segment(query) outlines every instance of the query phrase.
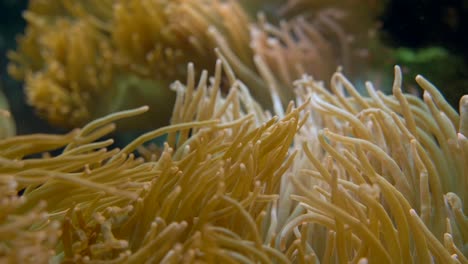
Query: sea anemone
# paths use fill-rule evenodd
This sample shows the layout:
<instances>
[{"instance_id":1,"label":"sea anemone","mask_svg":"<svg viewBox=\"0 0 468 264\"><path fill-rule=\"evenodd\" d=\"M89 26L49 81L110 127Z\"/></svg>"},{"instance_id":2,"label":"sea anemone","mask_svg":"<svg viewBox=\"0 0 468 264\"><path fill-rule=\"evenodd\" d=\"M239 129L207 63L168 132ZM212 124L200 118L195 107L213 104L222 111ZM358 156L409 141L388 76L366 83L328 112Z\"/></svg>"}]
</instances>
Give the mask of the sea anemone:
<instances>
[{"instance_id":1,"label":"sea anemone","mask_svg":"<svg viewBox=\"0 0 468 264\"><path fill-rule=\"evenodd\" d=\"M25 82L25 89L28 102L35 107L40 115L56 126L71 127L81 126L97 117L123 109L145 104L161 109L153 121L153 128L168 123L174 99L173 94L167 87L174 80L186 77L186 64L193 60L199 67L206 68L211 67L216 60L215 41L210 37L208 28L221 34L230 44L233 52L243 59L251 58L251 51L247 53L249 38L248 28L249 20L240 6L234 1L159 1L133 0L131 1L103 1L99 3L62 1L51 3L47 1L32 1L24 16L28 24L24 36L19 38L17 51L9 53L10 60L9 71L12 76Z\"/></svg>"},{"instance_id":2,"label":"sea anemone","mask_svg":"<svg viewBox=\"0 0 468 264\"><path fill-rule=\"evenodd\" d=\"M467 248L466 243L466 188L468 152L465 126L468 120L466 115L467 95L460 100L460 115L451 108L434 86L420 75L415 79L424 91L424 101L414 96L401 93L401 70L396 66L392 97L376 92L371 83L366 84L369 97L362 97L350 82L340 73L335 74L331 81L331 93L318 83L306 78L296 81L300 99L311 98L310 110L313 114L300 133L298 142L303 148L302 166L296 169L297 173L289 176L294 191L290 197L299 205L280 231L279 246L286 248L288 241L300 240L297 245L303 247L299 252L306 252L321 262L340 261L383 261L387 263L415 262L424 263L435 261L439 263L466 262Z\"/></svg>"},{"instance_id":3,"label":"sea anemone","mask_svg":"<svg viewBox=\"0 0 468 264\"><path fill-rule=\"evenodd\" d=\"M423 99L402 92L402 72L397 66L391 95L385 95L367 81L364 95L344 75L354 62L354 44L340 27L340 8L316 11L312 9L323 1L291 1L282 9L288 18L277 26L260 13L257 23L238 1L182 1L111 0L74 2L64 1L32 1L25 16L29 24L16 52L11 53L10 74L25 80L28 99L50 123L72 127L83 125L63 135L40 134L9 136L0 140L0 262L81 263L192 263L196 262L219 263L364 263L382 261L386 263L468 263L468 221L466 216L468 173L468 94L461 98L458 112L449 105L437 88L420 75L415 80L423 90ZM133 129L140 124L158 128L140 135L119 149L109 135L117 129L130 124ZM355 0L341 3L351 10ZM7 117L8 110L0 110L0 118ZM318 81L326 76L333 74L329 82ZM152 105L130 109L146 102ZM194 67L208 69L197 72Z\"/></svg>"},{"instance_id":4,"label":"sea anemone","mask_svg":"<svg viewBox=\"0 0 468 264\"><path fill-rule=\"evenodd\" d=\"M295 18L288 17L278 26L260 14L258 20L251 16L262 10L245 10L253 7L245 2L217 0L189 1L108 0L97 3L90 1L62 1L31 1L24 15L27 25L24 35L19 38L17 50L9 53L10 62L9 73L17 79L24 81L27 100L43 118L53 125L69 128L79 127L96 118L120 110L145 105L160 109L155 116L149 115L147 120L152 119L152 128L168 124L174 98L168 87L173 80L187 78L186 64L192 62L199 68L213 72L212 66L219 56L231 65L235 75L249 87L254 98L266 109L273 109L270 92L276 93L284 107L295 96L291 88L291 82L306 73L317 79L326 79L341 65L350 73L352 68L359 72L356 65L368 65L368 53L356 49L355 41L350 40L351 36L366 35L372 24L365 30L362 25L355 31L363 31L358 34L344 30L342 21L331 11L322 6ZM151 122L141 120L140 124L132 124L131 128L145 127ZM269 9L269 4L261 1L255 8Z\"/></svg>"},{"instance_id":5,"label":"sea anemone","mask_svg":"<svg viewBox=\"0 0 468 264\"><path fill-rule=\"evenodd\" d=\"M40 246L49 245L48 251L56 261L118 260L138 263L149 259L155 262L177 257L189 262L196 259L207 261L244 259L248 256L265 260L278 258L284 260L280 253L262 243L259 224L267 209L278 193L282 173L292 163L287 153L298 125L301 108L289 110L284 118L265 121L267 116L253 100L243 83L235 81L226 97L220 94L221 61L217 62L216 74L212 84L208 85L205 71L196 90L191 79L186 86L176 83L177 98L172 125L142 135L122 149L105 149L113 140L94 141L115 129L111 121L148 111L147 107L114 114L92 122L80 130L75 130L64 136L42 135L13 137L1 142L2 168L0 174L13 188L9 195L22 201L5 215L1 231L14 224L15 215L25 216L25 223L8 231L15 234L30 229L34 238L40 230L42 235L57 231L57 222L61 223L59 240L41 241ZM134 158L132 152L147 141L169 132L168 140L160 155L154 155L144 162L142 158ZM5 249L2 257L15 261L32 261L32 255L26 255L10 243L11 239L7 237L0 242ZM45 155L36 159L30 155L64 147L58 156ZM41 221L27 214L37 215L39 209L48 214L41 214ZM196 107L204 100L206 108ZM194 76L193 68L189 68L189 76ZM251 242L256 248L252 250L248 246ZM15 194L24 188L20 197ZM278 160L272 167L271 160ZM52 223L55 227L47 232Z\"/></svg>"},{"instance_id":6,"label":"sea anemone","mask_svg":"<svg viewBox=\"0 0 468 264\"><path fill-rule=\"evenodd\" d=\"M468 101L466 96L461 99L460 115L447 104L436 88L419 75L416 80L425 91L424 101L401 91L401 74L397 66L392 97L376 92L371 83L367 83L369 97L361 96L342 73L332 76L330 89L306 76L295 82L297 100L286 108L282 117L273 117L253 99L247 87L234 76L230 65L218 59L213 77L203 70L197 84L193 65L189 65L187 83L175 82L172 86L176 99L170 125L143 134L121 149L112 147L112 139L100 139L116 128L113 122L123 118L137 119L149 107L143 107L106 116L64 135L35 135L11 137L0 141L0 186L3 191L0 224L0 258L14 262L50 261L57 262L210 262L275 262L279 263L349 261L363 263L369 261L402 262L466 262L466 205L464 192L467 174L467 125ZM147 142L167 133L166 142L155 151L148 147ZM227 76L229 88L227 95L221 92L222 76ZM62 147L57 155L47 153Z\"/></svg>"}]
</instances>

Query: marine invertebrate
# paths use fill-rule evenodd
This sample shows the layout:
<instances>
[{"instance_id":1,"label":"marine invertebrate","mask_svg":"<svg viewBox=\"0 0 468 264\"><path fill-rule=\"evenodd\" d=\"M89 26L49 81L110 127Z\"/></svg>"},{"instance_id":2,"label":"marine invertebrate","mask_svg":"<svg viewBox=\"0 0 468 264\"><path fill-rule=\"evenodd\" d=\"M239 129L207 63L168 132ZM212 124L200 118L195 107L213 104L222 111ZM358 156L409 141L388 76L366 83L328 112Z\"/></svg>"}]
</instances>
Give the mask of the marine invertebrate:
<instances>
[{"instance_id":1,"label":"marine invertebrate","mask_svg":"<svg viewBox=\"0 0 468 264\"><path fill-rule=\"evenodd\" d=\"M293 97L293 92L289 88L292 81L306 72L319 79L325 79L341 64L348 71L349 60L353 59L355 65L360 61L364 61L361 56L356 56L340 23L321 7L320 15L313 19L306 14L304 19L293 19L289 22L283 22L279 28L274 24L266 22L264 17L257 21L251 15L261 10L245 11L246 2L213 0L207 1L159 1L137 0L128 1L110 0L97 3L90 1L74 2L64 0L51 3L44 1L32 1L25 15L28 26L23 36L19 38L17 51L10 53L9 74L20 80L24 80L28 102L36 108L38 113L54 125L68 127L81 126L93 119L112 112L141 105L147 105L161 109L153 119L153 128L168 123L174 98L168 87L173 80L186 78L185 64L193 61L197 67L213 71L212 66L219 55L229 62L237 77L249 87L254 97L267 109L273 109L270 96L271 91L278 94L278 99L285 107Z\"/></svg>"},{"instance_id":2,"label":"marine invertebrate","mask_svg":"<svg viewBox=\"0 0 468 264\"><path fill-rule=\"evenodd\" d=\"M273 119L266 121L268 117L253 101L246 87L230 74L232 88L227 96L220 95L222 61L218 61L212 85L207 85L207 72L203 72L197 90L193 79L189 79L187 86L176 83L174 87L178 94L172 125L142 135L122 149L101 149L112 144L111 140L91 142L114 129L112 121L147 111L146 107L116 114L92 122L82 129L63 136L39 136L15 137L2 141L2 178L10 175L17 184L15 192L26 186L22 199L26 202L7 215L7 221L16 214L26 214L34 209L38 202L46 203L47 220L61 222L60 242L49 247L55 251L55 259L63 261L87 261L108 260L133 262L137 263L143 260L162 261L173 258L189 262L193 260L211 261L232 260L250 258L263 260L276 259L284 262L285 258L275 249L262 243L259 224L269 205L276 198L282 173L291 163L288 153L291 141L301 122L298 116L301 109L290 108L283 120ZM145 162L132 156L134 150L152 138L170 132L167 144L161 154ZM26 158L33 153L49 150L66 145L63 152L56 157ZM46 224L36 227L43 230L52 223ZM206 102L203 108L198 106L202 101ZM189 76L195 76L192 67ZM268 162L278 160L273 166ZM36 226L27 226L35 231ZM8 240L0 243L8 245Z\"/></svg>"},{"instance_id":3,"label":"marine invertebrate","mask_svg":"<svg viewBox=\"0 0 468 264\"><path fill-rule=\"evenodd\" d=\"M38 230L31 230L31 226L37 226L47 222L47 213L44 209L45 203L39 203L33 208L27 212L19 214L14 211L24 203L24 199L17 196L17 183L13 177L4 175L0 175L0 180L0 209L0 261L4 263L13 263L18 262L27 263L31 263L35 262L44 263L48 262L54 255L53 249L57 242L60 235L60 224L55 221Z\"/></svg>"},{"instance_id":4,"label":"marine invertebrate","mask_svg":"<svg viewBox=\"0 0 468 264\"><path fill-rule=\"evenodd\" d=\"M360 0L330 1L314 0L309 1L297 0L288 0L282 7L281 11L285 17L301 17L310 23L304 26L303 22L295 23L295 27L302 28L306 28L305 32L310 32L309 28L313 29L314 33L311 46L324 45L329 49L320 48L319 52L333 52L328 59L335 62L323 65L329 67L324 75L318 75L318 79L326 81L335 71L337 66L342 66L342 70L350 79L361 78L364 71L368 77L376 73L375 80L379 80L383 76L378 76L378 72L371 70L375 67L383 69L382 65L394 65L396 61L392 61L391 51L379 41L380 18L386 6L387 1ZM315 67L319 67L320 63L316 63ZM326 40L320 42L320 38ZM311 74L316 78L315 74Z\"/></svg>"},{"instance_id":5,"label":"marine invertebrate","mask_svg":"<svg viewBox=\"0 0 468 264\"><path fill-rule=\"evenodd\" d=\"M459 114L446 103L436 89L422 77L416 77L425 92L424 101L401 92L401 74L397 67L393 96L384 95L367 84L370 97L362 97L341 73L333 75L330 91L309 76L296 81L297 105L290 103L282 118L273 117L254 100L246 86L236 78L228 63L218 59L213 78L208 78L208 71L202 71L196 84L194 66L189 64L187 84L177 82L172 85L176 98L171 125L143 134L122 149L112 149L112 140L99 139L115 128L114 121L143 113L147 107L121 112L93 121L81 129L62 136L52 135L17 136L0 141L0 187L6 190L6 214L0 218L0 232L8 232L7 240L1 240L0 257L27 261L29 255L17 249L24 237L37 237L31 251L41 250L45 259L52 257L54 261L166 262L225 262L254 261L279 263L382 260L389 262L409 261L466 262L466 238L465 196L467 148L467 97L462 97ZM144 148L145 142L167 133L166 143L157 153ZM39 157L32 155L64 147L60 154ZM231 88L226 95L220 92L223 75ZM140 148L143 156L136 159L133 152ZM15 219L22 219L21 225L13 225ZM17 192L24 188L24 194L19 197ZM50 235L50 240L44 240L44 234Z\"/></svg>"},{"instance_id":6,"label":"marine invertebrate","mask_svg":"<svg viewBox=\"0 0 468 264\"><path fill-rule=\"evenodd\" d=\"M167 124L174 98L168 87L173 80L185 78L185 65L194 59L200 68L210 68L216 59L215 44L208 35L208 27L215 28L232 46L233 51L245 59L252 56L242 50L248 49L248 27L249 19L237 2L207 1L203 2L193 1L158 1L135 0L133 1L104 1L99 3L60 1L56 3L32 2L25 16L29 26L19 41L18 51L10 53L11 64L8 69L11 75L26 82L25 87L29 103L35 106L40 114L54 124L71 127L80 126L92 119L118 110L145 104L158 107L160 118L155 118L157 126Z\"/></svg>"},{"instance_id":7,"label":"marine invertebrate","mask_svg":"<svg viewBox=\"0 0 468 264\"><path fill-rule=\"evenodd\" d=\"M141 103L139 96L152 101L154 94L170 108L174 105L169 126L146 132L121 149L113 148L113 140L104 138L116 128L114 122L129 116L135 125L147 107L112 114L63 135L35 135L11 137L0 141L0 260L75 262L262 262L297 263L332 262L467 262L467 231L466 212L468 101L466 96L461 99L459 113L446 104L440 93L421 76L416 79L425 91L424 100L401 92L401 72L396 68L393 96L383 95L367 83L369 97L361 96L341 72L334 74L328 88L315 77L329 74L335 67L309 68L309 59L328 64L336 52L346 54L347 44L328 46L327 34L318 30L311 17L295 18L276 27L262 18L255 26L235 1L116 1L76 1L32 2L27 18L31 25L13 58L11 72L20 78L26 78L29 98L51 122L75 126L102 114ZM334 21L342 13L331 11L314 22L327 24L342 44L347 37ZM164 145L153 152L145 143L167 134ZM296 104L287 102L294 92L288 84L307 71L315 76L305 76L295 82ZM210 70L196 74L194 64L181 67L191 59ZM187 84L173 83L170 90L164 88L172 79L187 77ZM278 117L273 117L265 108L273 108ZM215 66L209 64L218 57Z\"/></svg>"},{"instance_id":8,"label":"marine invertebrate","mask_svg":"<svg viewBox=\"0 0 468 264\"><path fill-rule=\"evenodd\" d=\"M312 96L311 107L316 113L304 127L302 142L306 167L290 177L296 193L291 196L304 213L294 215L280 230L279 245L284 248L288 241L299 240L303 251L323 262L334 261L384 261L388 263L413 262L466 262L466 208L467 151L466 126L467 122L466 109L468 101L465 95L460 102L460 115L451 108L434 86L421 76L415 78L424 91L424 101L401 92L401 73L398 66L395 70L395 81L393 87L393 97L375 91L371 83L366 83L370 98L362 97L340 73L334 75L331 82L333 93L326 91L322 85L305 78L298 81L300 99ZM326 245L318 245L315 241L327 241Z\"/></svg>"},{"instance_id":9,"label":"marine invertebrate","mask_svg":"<svg viewBox=\"0 0 468 264\"><path fill-rule=\"evenodd\" d=\"M30 25L21 39L18 52L10 53L11 63L8 70L14 77L25 80L25 89L29 103L35 106L40 115L47 118L50 123L70 127L80 126L92 119L117 110L134 106L135 100L140 104L150 101L156 106L159 98L171 99L164 90L145 90L149 84L153 87L154 81L141 79L116 67L113 56L114 45L110 39L109 32L104 29L112 15L112 8L113 1L104 1L97 4L86 2L72 4L68 1L60 1L56 3L37 2L33 1L25 16ZM161 113L171 109L167 104L160 104ZM134 93L132 97L127 97L130 92Z\"/></svg>"}]
</instances>

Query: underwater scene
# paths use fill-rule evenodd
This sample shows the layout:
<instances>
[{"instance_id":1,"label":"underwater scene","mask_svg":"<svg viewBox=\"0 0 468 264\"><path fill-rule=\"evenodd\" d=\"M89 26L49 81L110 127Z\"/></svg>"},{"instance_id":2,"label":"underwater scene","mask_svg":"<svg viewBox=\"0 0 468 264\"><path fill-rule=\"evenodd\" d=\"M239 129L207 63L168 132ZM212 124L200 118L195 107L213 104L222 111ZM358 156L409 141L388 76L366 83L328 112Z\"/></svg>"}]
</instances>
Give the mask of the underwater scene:
<instances>
[{"instance_id":1,"label":"underwater scene","mask_svg":"<svg viewBox=\"0 0 468 264\"><path fill-rule=\"evenodd\" d=\"M468 263L468 37L468 1L333 0L0 0L0 263Z\"/></svg>"}]
</instances>

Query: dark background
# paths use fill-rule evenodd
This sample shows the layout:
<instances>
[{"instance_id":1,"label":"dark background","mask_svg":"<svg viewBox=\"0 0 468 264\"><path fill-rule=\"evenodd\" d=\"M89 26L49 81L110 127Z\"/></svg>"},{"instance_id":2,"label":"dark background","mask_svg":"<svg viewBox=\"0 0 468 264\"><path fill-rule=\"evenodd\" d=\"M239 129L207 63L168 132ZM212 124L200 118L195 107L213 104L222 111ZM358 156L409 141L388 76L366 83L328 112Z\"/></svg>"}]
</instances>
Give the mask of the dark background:
<instances>
[{"instance_id":1,"label":"dark background","mask_svg":"<svg viewBox=\"0 0 468 264\"><path fill-rule=\"evenodd\" d=\"M462 94L468 94L468 72L467 68L468 62L468 0L434 0L430 1L420 0L394 0L389 2L385 12L380 19L382 23L381 38L389 46L395 48L406 47L412 49L420 49L432 46L440 47L447 51L458 63L433 61L434 63L421 65L416 67L418 72L426 76L439 87L452 105L458 109L458 100ZM17 133L22 134L37 132L64 132L57 129L52 128L36 116L31 108L24 101L21 84L9 78L6 71L7 63L6 52L15 48L15 36L23 31L25 24L21 15L27 6L27 0L0 0L0 85L9 100L11 109L16 121Z\"/></svg>"},{"instance_id":2,"label":"dark background","mask_svg":"<svg viewBox=\"0 0 468 264\"><path fill-rule=\"evenodd\" d=\"M468 43L467 33L468 19L468 1L464 0L392 0L388 5L385 13L381 20L383 23L383 29L386 33L388 42L394 45L418 48L430 45L436 45L445 47L451 51L464 57L465 61L468 57L468 51L467 47Z\"/></svg>"}]
</instances>

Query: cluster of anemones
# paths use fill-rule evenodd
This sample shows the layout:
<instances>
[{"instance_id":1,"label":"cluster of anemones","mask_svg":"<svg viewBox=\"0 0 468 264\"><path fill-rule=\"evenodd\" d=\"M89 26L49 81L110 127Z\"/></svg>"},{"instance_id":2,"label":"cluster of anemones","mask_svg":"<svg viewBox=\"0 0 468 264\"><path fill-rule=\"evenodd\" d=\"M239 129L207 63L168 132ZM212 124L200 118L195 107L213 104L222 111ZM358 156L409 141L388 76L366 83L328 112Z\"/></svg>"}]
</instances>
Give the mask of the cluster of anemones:
<instances>
[{"instance_id":1,"label":"cluster of anemones","mask_svg":"<svg viewBox=\"0 0 468 264\"><path fill-rule=\"evenodd\" d=\"M141 113L158 110L142 107L105 116L65 135L34 135L10 137L0 142L0 261L18 262L181 263L203 262L216 263L293 263L368 262L467 263L467 247L466 188L468 176L468 97L464 96L460 103L460 114L449 106L435 87L418 75L417 80L424 92L424 100L401 92L401 72L396 68L393 95L384 95L367 82L368 97L361 96L341 72L334 74L329 88L307 76L295 81L296 103L291 102L285 109L276 103L277 115L273 116L253 99L247 86L235 77L228 63L218 59L212 78L204 70L196 83L193 65L189 65L187 83L176 82L171 86L176 98L170 125L145 133L121 149L112 147L113 141L104 137L116 128L115 122L125 117L137 121ZM151 140L165 135L164 145L151 147ZM222 83L230 88L226 95L221 92ZM48 153L60 148L59 154Z\"/></svg>"},{"instance_id":2,"label":"cluster of anemones","mask_svg":"<svg viewBox=\"0 0 468 264\"><path fill-rule=\"evenodd\" d=\"M334 73L338 64L348 73L352 64L358 71L359 59L367 53L351 47L368 37L368 19L357 20L335 8L316 11L323 1L289 1L281 11L289 22L267 22L268 13L260 14L256 23L246 10L247 1L136 0L32 1L25 15L28 26L16 52L11 54L10 74L25 81L28 100L51 123L68 126L87 124L64 135L41 134L12 136L12 124L6 105L0 102L0 125L5 138L0 140L0 262L183 263L316 263L345 262L362 263L382 261L386 263L468 263L468 221L464 213L467 209L468 164L468 96L461 98L459 112L450 107L436 88L419 75L416 80L424 91L423 99L402 92L400 68L396 67L392 95L385 95L366 82L367 96L362 95L341 72ZM120 149L109 136L123 121L134 128L142 124L156 129L143 134ZM326 2L336 7L356 8L356 0ZM379 9L367 0L365 7L352 14ZM192 62L208 70L197 73ZM171 125L159 127L169 116ZM330 83L316 81L331 76ZM359 21L355 26L341 21ZM144 103L150 105L123 111ZM360 37L353 29L367 33ZM186 80L170 84L174 79Z\"/></svg>"},{"instance_id":3,"label":"cluster of anemones","mask_svg":"<svg viewBox=\"0 0 468 264\"><path fill-rule=\"evenodd\" d=\"M119 110L131 108L143 104L159 108L160 112L152 116L152 128L168 124L174 98L168 87L173 80L186 78L186 64L193 61L197 67L211 70L217 56L215 47L232 66L233 70L240 79L249 86L253 95L264 107L271 109L270 86L279 86L283 104L293 98L293 92L288 88L293 80L306 73L320 79L326 79L342 64L349 73L363 68L357 65L368 64L366 53L356 47L373 38L367 33L374 28L375 20L368 19L348 32L342 28L344 24L349 25L353 19L344 15L355 11L346 1L328 9L325 4L299 15L294 12L284 12L282 23L268 23L265 14L258 19L252 16L260 11L274 9L268 1L260 1L255 6L244 1L222 0L206 0L202 1L184 0L171 1L133 0L77 1L60 0L56 1L32 1L24 15L27 22L25 33L19 38L17 50L9 54L10 60L9 71L12 76L25 82L25 90L28 102L34 107L39 115L55 126L71 128L81 126L96 118ZM145 127L149 122L142 121L132 127ZM273 73L265 72L264 65L269 66ZM279 10L275 15L280 16Z\"/></svg>"}]
</instances>

